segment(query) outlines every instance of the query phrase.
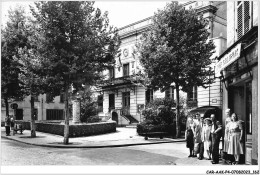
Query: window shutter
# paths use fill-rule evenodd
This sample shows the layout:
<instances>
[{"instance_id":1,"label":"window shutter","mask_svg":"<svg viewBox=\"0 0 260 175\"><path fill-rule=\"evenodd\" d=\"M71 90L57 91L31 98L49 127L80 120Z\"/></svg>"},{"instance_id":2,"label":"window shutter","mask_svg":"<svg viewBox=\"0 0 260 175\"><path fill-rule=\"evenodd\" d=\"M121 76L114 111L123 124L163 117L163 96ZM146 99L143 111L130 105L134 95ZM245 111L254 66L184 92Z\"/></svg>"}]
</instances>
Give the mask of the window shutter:
<instances>
[{"instance_id":1,"label":"window shutter","mask_svg":"<svg viewBox=\"0 0 260 175\"><path fill-rule=\"evenodd\" d=\"M237 5L237 39L239 39L251 29L251 16L250 18L251 13L251 9L252 7L250 6L251 2L249 1L239 1Z\"/></svg>"},{"instance_id":2,"label":"window shutter","mask_svg":"<svg viewBox=\"0 0 260 175\"><path fill-rule=\"evenodd\" d=\"M249 1L245 1L244 4L244 34L248 32L250 28L250 2Z\"/></svg>"},{"instance_id":3,"label":"window shutter","mask_svg":"<svg viewBox=\"0 0 260 175\"><path fill-rule=\"evenodd\" d=\"M237 12L237 37L238 39L242 37L243 35L243 14L242 16L243 12L243 7L241 3L238 7Z\"/></svg>"}]
</instances>

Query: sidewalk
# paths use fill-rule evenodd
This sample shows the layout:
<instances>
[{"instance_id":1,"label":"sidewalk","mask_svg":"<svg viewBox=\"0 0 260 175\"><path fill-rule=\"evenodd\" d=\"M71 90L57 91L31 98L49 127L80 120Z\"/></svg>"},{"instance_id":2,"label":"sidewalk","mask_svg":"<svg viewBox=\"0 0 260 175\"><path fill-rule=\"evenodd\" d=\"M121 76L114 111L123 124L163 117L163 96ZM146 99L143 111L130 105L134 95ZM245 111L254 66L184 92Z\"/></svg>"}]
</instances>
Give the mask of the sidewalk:
<instances>
[{"instance_id":1,"label":"sidewalk","mask_svg":"<svg viewBox=\"0 0 260 175\"><path fill-rule=\"evenodd\" d=\"M63 143L63 136L40 132L36 131L36 138L30 138L30 130L24 130L22 135L19 132L13 136L11 131L11 136L6 136L4 127L1 127L1 137L32 145L49 147L64 148L91 148L114 147L118 147L138 145L155 144L163 143L180 142L184 142L184 139L175 139L165 138L161 139L157 138L150 138L147 140L144 139L144 137L140 136L136 133L136 128L117 128L117 131L115 133L111 133L99 135L73 138L69 138L69 144L65 145Z\"/></svg>"}]
</instances>

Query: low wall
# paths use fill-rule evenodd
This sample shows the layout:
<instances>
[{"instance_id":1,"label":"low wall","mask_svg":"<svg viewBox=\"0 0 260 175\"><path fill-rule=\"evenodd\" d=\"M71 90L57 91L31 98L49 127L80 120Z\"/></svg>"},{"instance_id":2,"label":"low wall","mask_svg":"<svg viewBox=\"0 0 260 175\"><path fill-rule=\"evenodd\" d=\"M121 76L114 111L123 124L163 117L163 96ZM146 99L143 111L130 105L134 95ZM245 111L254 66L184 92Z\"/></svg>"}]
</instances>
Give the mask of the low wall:
<instances>
[{"instance_id":1,"label":"low wall","mask_svg":"<svg viewBox=\"0 0 260 175\"><path fill-rule=\"evenodd\" d=\"M74 124L70 124L69 127L69 137L75 137L88 136L102 134L113 132L116 132L116 122L114 121L110 121L108 122L90 123ZM54 134L64 136L64 124L56 123L47 123L39 122L41 123L36 122L36 131L37 131ZM26 130L30 130L30 122L26 121L16 121L17 124L21 124L21 122Z\"/></svg>"}]
</instances>

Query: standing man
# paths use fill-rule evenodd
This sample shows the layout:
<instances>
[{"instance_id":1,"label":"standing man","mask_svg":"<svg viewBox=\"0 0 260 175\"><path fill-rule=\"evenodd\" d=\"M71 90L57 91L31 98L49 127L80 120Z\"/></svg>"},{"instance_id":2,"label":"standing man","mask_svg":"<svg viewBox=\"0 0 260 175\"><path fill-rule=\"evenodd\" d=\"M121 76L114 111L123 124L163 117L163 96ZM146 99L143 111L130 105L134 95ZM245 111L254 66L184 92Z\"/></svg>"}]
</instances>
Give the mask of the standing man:
<instances>
[{"instance_id":1,"label":"standing man","mask_svg":"<svg viewBox=\"0 0 260 175\"><path fill-rule=\"evenodd\" d=\"M212 148L212 164L218 164L219 162L219 146L221 135L222 127L220 122L216 120L215 114L211 114L212 126L211 134Z\"/></svg>"},{"instance_id":2,"label":"standing man","mask_svg":"<svg viewBox=\"0 0 260 175\"><path fill-rule=\"evenodd\" d=\"M11 120L9 116L6 116L5 119L5 126L6 132L6 136L10 136L10 130Z\"/></svg>"},{"instance_id":3,"label":"standing man","mask_svg":"<svg viewBox=\"0 0 260 175\"><path fill-rule=\"evenodd\" d=\"M203 156L204 150L204 145L202 141L202 134L203 120L201 120L201 117L199 113L197 113L196 116L197 119L197 123L195 127L195 134L194 134L196 146L197 146L196 151L195 155L196 154L200 154L199 155L198 159L201 160L204 158L204 154Z\"/></svg>"}]
</instances>

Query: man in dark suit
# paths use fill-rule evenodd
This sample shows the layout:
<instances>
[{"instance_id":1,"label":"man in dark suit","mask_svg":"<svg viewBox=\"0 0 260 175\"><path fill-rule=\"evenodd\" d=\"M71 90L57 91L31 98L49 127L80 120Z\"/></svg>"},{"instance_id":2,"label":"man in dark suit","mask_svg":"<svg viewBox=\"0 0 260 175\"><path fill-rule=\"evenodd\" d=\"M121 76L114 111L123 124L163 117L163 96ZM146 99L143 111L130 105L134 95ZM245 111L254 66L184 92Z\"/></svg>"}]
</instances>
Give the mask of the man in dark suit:
<instances>
[{"instance_id":1,"label":"man in dark suit","mask_svg":"<svg viewBox=\"0 0 260 175\"><path fill-rule=\"evenodd\" d=\"M212 148L212 164L218 164L219 162L219 146L220 140L222 133L221 135L222 130L222 126L220 122L216 120L215 114L211 114L212 126L211 134Z\"/></svg>"}]
</instances>

